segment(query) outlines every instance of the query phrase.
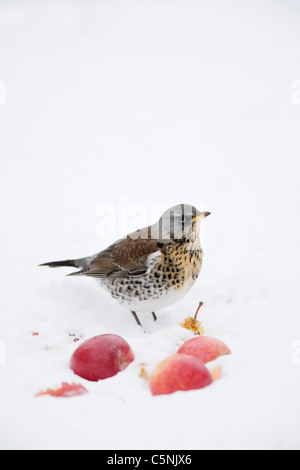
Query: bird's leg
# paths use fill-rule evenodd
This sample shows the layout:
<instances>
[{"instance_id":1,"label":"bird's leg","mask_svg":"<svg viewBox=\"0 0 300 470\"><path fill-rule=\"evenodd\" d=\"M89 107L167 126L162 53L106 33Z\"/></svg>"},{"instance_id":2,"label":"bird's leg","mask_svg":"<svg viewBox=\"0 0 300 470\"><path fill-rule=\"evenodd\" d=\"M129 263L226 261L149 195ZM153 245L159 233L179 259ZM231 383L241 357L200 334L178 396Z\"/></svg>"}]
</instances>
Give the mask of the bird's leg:
<instances>
[{"instance_id":1,"label":"bird's leg","mask_svg":"<svg viewBox=\"0 0 300 470\"><path fill-rule=\"evenodd\" d=\"M139 326L143 328L143 327L135 311L131 311L132 314L135 320Z\"/></svg>"},{"instance_id":2,"label":"bird's leg","mask_svg":"<svg viewBox=\"0 0 300 470\"><path fill-rule=\"evenodd\" d=\"M154 321L157 321L157 317L155 313L156 312L151 312L153 317Z\"/></svg>"}]
</instances>

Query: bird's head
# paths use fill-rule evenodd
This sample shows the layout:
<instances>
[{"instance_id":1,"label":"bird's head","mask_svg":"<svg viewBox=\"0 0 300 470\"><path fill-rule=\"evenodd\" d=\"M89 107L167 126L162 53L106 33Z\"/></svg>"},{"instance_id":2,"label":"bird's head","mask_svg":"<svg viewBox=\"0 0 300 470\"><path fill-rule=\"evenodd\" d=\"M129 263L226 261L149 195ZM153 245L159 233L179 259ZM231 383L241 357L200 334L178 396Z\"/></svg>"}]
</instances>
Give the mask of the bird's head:
<instances>
[{"instance_id":1,"label":"bird's head","mask_svg":"<svg viewBox=\"0 0 300 470\"><path fill-rule=\"evenodd\" d=\"M201 212L193 206L185 204L180 204L172 207L163 213L163 214L157 223L159 231L159 238L166 240L170 239L173 240L190 240L196 235L199 229L199 224L200 220L210 215L210 212Z\"/></svg>"}]
</instances>

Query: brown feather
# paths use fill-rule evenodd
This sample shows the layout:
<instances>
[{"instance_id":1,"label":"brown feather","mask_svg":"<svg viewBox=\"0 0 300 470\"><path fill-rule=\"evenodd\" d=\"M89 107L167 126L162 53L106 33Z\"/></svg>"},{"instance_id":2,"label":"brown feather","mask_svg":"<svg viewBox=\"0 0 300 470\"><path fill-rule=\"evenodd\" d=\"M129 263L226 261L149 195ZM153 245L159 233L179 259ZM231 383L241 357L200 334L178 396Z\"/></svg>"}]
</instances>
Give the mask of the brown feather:
<instances>
[{"instance_id":1,"label":"brown feather","mask_svg":"<svg viewBox=\"0 0 300 470\"><path fill-rule=\"evenodd\" d=\"M139 230L112 245L105 250L99 253L95 259L91 263L89 268L80 272L76 273L77 274L101 278L114 277L138 276L144 274L147 270L147 260L149 255L159 251L160 250L158 240L141 238L140 237L142 230Z\"/></svg>"}]
</instances>

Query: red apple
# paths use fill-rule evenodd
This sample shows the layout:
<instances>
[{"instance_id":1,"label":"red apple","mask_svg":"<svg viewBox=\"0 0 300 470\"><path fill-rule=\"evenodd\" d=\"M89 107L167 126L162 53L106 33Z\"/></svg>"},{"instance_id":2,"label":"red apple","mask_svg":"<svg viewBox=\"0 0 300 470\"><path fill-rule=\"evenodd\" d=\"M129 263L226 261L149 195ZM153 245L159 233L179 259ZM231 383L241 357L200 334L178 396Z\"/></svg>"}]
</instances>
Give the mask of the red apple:
<instances>
[{"instance_id":1,"label":"red apple","mask_svg":"<svg viewBox=\"0 0 300 470\"><path fill-rule=\"evenodd\" d=\"M231 354L230 349L221 341L215 338L206 336L200 336L191 339L184 343L178 350L177 354L183 354L191 356L200 359L204 364L215 359L220 356L224 355Z\"/></svg>"},{"instance_id":2,"label":"red apple","mask_svg":"<svg viewBox=\"0 0 300 470\"><path fill-rule=\"evenodd\" d=\"M176 354L167 358L158 365L150 377L150 387L152 395L170 394L179 390L183 391L202 388L212 383L211 375L205 365L198 360L190 356L182 354Z\"/></svg>"},{"instance_id":3,"label":"red apple","mask_svg":"<svg viewBox=\"0 0 300 470\"><path fill-rule=\"evenodd\" d=\"M122 337L112 334L106 334L104 335L100 335L87 340L78 347L73 354L70 361L70 367L76 375L91 381L96 381L110 377L125 369L134 359L134 354L128 343Z\"/></svg>"}]
</instances>

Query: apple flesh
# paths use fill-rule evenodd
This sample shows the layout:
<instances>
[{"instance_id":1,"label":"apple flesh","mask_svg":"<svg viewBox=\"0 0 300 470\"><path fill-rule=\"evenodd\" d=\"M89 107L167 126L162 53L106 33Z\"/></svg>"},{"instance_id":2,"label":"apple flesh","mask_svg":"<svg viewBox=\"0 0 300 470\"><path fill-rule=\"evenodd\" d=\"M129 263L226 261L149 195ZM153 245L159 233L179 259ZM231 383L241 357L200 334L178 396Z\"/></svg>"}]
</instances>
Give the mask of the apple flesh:
<instances>
[{"instance_id":1,"label":"apple flesh","mask_svg":"<svg viewBox=\"0 0 300 470\"><path fill-rule=\"evenodd\" d=\"M70 363L70 367L75 374L90 381L97 381L111 377L123 370L134 360L134 354L130 346L124 339L119 336L111 334L107 334L103 335L99 335L85 341L76 349L71 358Z\"/></svg>"},{"instance_id":2,"label":"apple flesh","mask_svg":"<svg viewBox=\"0 0 300 470\"><path fill-rule=\"evenodd\" d=\"M159 364L150 376L150 387L152 395L170 394L179 391L184 391L202 388L211 384L212 382L212 378L208 370L202 362L190 356L182 354L175 354L167 358Z\"/></svg>"},{"instance_id":3,"label":"apple flesh","mask_svg":"<svg viewBox=\"0 0 300 470\"><path fill-rule=\"evenodd\" d=\"M225 355L231 354L231 352L227 345L221 341L215 338L206 336L200 336L191 339L187 341L181 346L177 352L177 354L183 354L191 356L200 359L203 363L207 363L215 359L220 356Z\"/></svg>"}]
</instances>

